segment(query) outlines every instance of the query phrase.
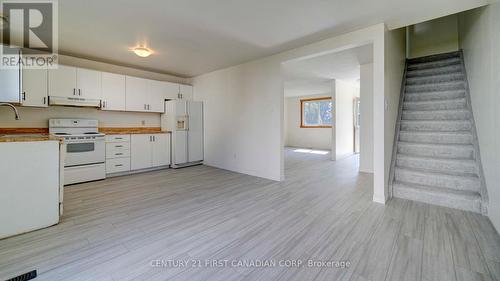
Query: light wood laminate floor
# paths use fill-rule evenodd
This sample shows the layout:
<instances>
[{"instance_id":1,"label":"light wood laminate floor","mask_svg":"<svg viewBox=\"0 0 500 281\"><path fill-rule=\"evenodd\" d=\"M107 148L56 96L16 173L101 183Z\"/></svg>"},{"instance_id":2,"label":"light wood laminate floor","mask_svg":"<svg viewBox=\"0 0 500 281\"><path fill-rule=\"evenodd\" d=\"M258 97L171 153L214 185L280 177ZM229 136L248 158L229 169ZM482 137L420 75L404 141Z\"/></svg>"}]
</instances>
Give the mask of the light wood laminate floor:
<instances>
[{"instance_id":1,"label":"light wood laminate floor","mask_svg":"<svg viewBox=\"0 0 500 281\"><path fill-rule=\"evenodd\" d=\"M286 180L281 183L204 166L199 166L177 170L166 170L116 178L73 186L65 189L65 213L59 225L0 241L0 281L37 268L39 276L36 280L299 280L416 280L435 281L458 280L500 280L500 238L486 218L476 214L395 199L383 205L372 202L372 175L358 173L358 157L352 157L334 162L328 160L329 156L295 152L291 149L286 149ZM278 262L292 260L299 261L349 261L350 267L340 268L331 265L291 267ZM257 268L241 266L237 261L279 263L275 266ZM189 261L186 267L178 264L178 260L201 260L200 267ZM229 266L205 265L207 261L229 262ZM162 267L152 267L152 261L163 261Z\"/></svg>"}]
</instances>

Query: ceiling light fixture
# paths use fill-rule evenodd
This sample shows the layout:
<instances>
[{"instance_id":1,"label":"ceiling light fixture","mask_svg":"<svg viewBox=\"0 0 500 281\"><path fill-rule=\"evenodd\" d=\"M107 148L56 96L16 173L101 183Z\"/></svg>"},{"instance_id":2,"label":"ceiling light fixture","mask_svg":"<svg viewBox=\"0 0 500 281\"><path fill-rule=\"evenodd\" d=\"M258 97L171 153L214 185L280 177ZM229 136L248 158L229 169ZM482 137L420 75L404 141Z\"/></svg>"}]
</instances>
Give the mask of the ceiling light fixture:
<instances>
[{"instance_id":1,"label":"ceiling light fixture","mask_svg":"<svg viewBox=\"0 0 500 281\"><path fill-rule=\"evenodd\" d=\"M145 47L137 47L133 49L133 51L137 56L142 57L147 57L151 55L152 53L153 52L149 49Z\"/></svg>"}]
</instances>

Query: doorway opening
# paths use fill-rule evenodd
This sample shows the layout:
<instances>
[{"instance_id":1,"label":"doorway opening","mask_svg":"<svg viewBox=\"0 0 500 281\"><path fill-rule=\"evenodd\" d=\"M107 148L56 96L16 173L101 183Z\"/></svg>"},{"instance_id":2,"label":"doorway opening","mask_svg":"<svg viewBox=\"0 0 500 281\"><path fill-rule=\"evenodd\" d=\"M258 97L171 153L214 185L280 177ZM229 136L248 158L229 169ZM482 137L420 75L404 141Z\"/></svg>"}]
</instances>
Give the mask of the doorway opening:
<instances>
[{"instance_id":1,"label":"doorway opening","mask_svg":"<svg viewBox=\"0 0 500 281\"><path fill-rule=\"evenodd\" d=\"M287 167L300 165L314 165L313 162L338 161L348 158L354 158L347 162L358 172L374 172L367 163L371 166L373 161L373 43L335 52L282 63L282 72L284 83L284 135L285 157L285 175Z\"/></svg>"}]
</instances>

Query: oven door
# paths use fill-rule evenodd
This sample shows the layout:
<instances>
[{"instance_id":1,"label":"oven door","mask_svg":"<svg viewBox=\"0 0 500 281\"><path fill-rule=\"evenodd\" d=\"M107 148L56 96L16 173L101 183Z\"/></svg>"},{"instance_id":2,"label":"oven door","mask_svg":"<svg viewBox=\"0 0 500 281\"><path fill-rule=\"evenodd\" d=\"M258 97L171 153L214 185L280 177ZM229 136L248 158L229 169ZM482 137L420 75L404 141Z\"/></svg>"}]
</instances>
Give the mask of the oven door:
<instances>
[{"instance_id":1,"label":"oven door","mask_svg":"<svg viewBox=\"0 0 500 281\"><path fill-rule=\"evenodd\" d=\"M90 139L74 140L66 141L66 150L65 167L70 167L74 166L101 163L105 163L105 143L104 138L100 139Z\"/></svg>"}]
</instances>

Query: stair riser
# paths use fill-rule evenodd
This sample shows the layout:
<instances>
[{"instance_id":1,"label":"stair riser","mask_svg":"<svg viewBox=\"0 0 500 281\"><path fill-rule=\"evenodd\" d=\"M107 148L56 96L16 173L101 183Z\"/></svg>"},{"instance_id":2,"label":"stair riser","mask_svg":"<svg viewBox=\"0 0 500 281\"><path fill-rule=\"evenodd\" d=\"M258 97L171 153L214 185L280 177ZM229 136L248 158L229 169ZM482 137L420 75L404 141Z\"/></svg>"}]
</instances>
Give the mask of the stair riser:
<instances>
[{"instance_id":1,"label":"stair riser","mask_svg":"<svg viewBox=\"0 0 500 281\"><path fill-rule=\"evenodd\" d=\"M464 121L450 122L452 121L432 122L421 121L409 122L404 122L404 120L401 124L401 130L410 131L442 131L446 132L463 131L470 131L472 126L470 122Z\"/></svg>"},{"instance_id":2,"label":"stair riser","mask_svg":"<svg viewBox=\"0 0 500 281\"><path fill-rule=\"evenodd\" d=\"M445 101L427 102L404 102L403 109L406 110L450 110L465 109L466 105L466 103L465 99L460 99L462 100Z\"/></svg>"},{"instance_id":3,"label":"stair riser","mask_svg":"<svg viewBox=\"0 0 500 281\"><path fill-rule=\"evenodd\" d=\"M406 85L422 85L427 84L442 83L446 83L458 81L462 81L464 77L461 73L459 74L450 74L433 76L425 77L417 77L407 78L406 83Z\"/></svg>"},{"instance_id":4,"label":"stair riser","mask_svg":"<svg viewBox=\"0 0 500 281\"><path fill-rule=\"evenodd\" d=\"M408 70L418 70L431 69L450 66L460 65L460 60L458 59L451 59L449 60L445 60L432 62L426 63L421 63L417 64L411 63L408 66Z\"/></svg>"},{"instance_id":5,"label":"stair riser","mask_svg":"<svg viewBox=\"0 0 500 281\"><path fill-rule=\"evenodd\" d=\"M449 92L440 92L420 93L406 94L405 97L405 102L418 101L434 101L445 100L463 98L465 97L465 92L463 91L451 91Z\"/></svg>"},{"instance_id":6,"label":"stair riser","mask_svg":"<svg viewBox=\"0 0 500 281\"><path fill-rule=\"evenodd\" d=\"M405 120L469 120L471 116L468 111L460 111L438 112L415 111L414 111L407 111L403 112L402 119Z\"/></svg>"},{"instance_id":7,"label":"stair riser","mask_svg":"<svg viewBox=\"0 0 500 281\"><path fill-rule=\"evenodd\" d=\"M398 153L426 157L434 157L452 159L474 159L474 154L472 146L459 149L459 148L443 146L435 147L424 147L416 145L410 145L399 143L398 146Z\"/></svg>"},{"instance_id":8,"label":"stair riser","mask_svg":"<svg viewBox=\"0 0 500 281\"><path fill-rule=\"evenodd\" d=\"M457 198L451 198L445 195L440 195L430 194L423 192L403 189L395 187L393 191L393 196L397 198L421 202L445 207L454 208L466 211L469 211L477 213L481 213L481 203L479 199L474 200L470 200Z\"/></svg>"},{"instance_id":9,"label":"stair riser","mask_svg":"<svg viewBox=\"0 0 500 281\"><path fill-rule=\"evenodd\" d=\"M408 93L432 92L441 91L443 91L464 90L464 83L462 82L458 82L454 83L447 83L437 84L415 85L407 85L405 88L405 92Z\"/></svg>"},{"instance_id":10,"label":"stair riser","mask_svg":"<svg viewBox=\"0 0 500 281\"><path fill-rule=\"evenodd\" d=\"M422 70L418 70L408 71L407 74L407 78L422 77L437 75L450 74L455 74L462 73L461 66L462 65L456 64L458 65L454 65L445 67L428 69Z\"/></svg>"},{"instance_id":11,"label":"stair riser","mask_svg":"<svg viewBox=\"0 0 500 281\"><path fill-rule=\"evenodd\" d=\"M472 191L479 192L479 180L476 178L467 178L465 177L461 178L440 174L435 175L421 174L415 172L409 171L403 171L399 169L396 169L395 178L398 181L415 184L422 185L453 189L457 190Z\"/></svg>"},{"instance_id":12,"label":"stair riser","mask_svg":"<svg viewBox=\"0 0 500 281\"><path fill-rule=\"evenodd\" d=\"M407 168L412 169L427 169L439 172L465 173L474 174L476 173L476 168L475 164L468 161L461 162L455 161L448 161L429 159L408 158L402 157L398 157L396 164L399 167Z\"/></svg>"},{"instance_id":13,"label":"stair riser","mask_svg":"<svg viewBox=\"0 0 500 281\"><path fill-rule=\"evenodd\" d=\"M457 135L437 134L439 133L433 134L421 134L410 132L406 132L400 131L399 141L410 142L424 143L447 144L472 144L472 135Z\"/></svg>"}]
</instances>

